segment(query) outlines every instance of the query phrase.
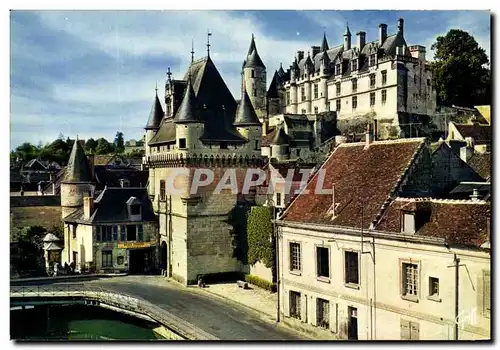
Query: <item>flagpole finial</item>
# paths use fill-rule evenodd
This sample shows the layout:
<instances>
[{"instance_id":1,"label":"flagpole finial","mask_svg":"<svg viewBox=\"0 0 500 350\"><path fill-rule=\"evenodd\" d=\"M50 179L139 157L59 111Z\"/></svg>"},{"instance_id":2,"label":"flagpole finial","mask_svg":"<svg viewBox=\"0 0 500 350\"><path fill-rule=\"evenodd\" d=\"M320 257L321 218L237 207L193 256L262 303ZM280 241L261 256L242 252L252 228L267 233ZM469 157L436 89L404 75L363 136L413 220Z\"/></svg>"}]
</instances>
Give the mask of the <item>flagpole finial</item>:
<instances>
[{"instance_id":1,"label":"flagpole finial","mask_svg":"<svg viewBox=\"0 0 500 350\"><path fill-rule=\"evenodd\" d=\"M156 79L155 84L155 91L157 94L158 88L158 82Z\"/></svg>"},{"instance_id":2,"label":"flagpole finial","mask_svg":"<svg viewBox=\"0 0 500 350\"><path fill-rule=\"evenodd\" d=\"M207 54L209 58L210 56L210 37L212 34L208 29L207 32Z\"/></svg>"},{"instance_id":3,"label":"flagpole finial","mask_svg":"<svg viewBox=\"0 0 500 350\"><path fill-rule=\"evenodd\" d=\"M195 54L194 49L194 39L192 39L192 43L191 58L191 63L195 62L194 61L194 52Z\"/></svg>"}]
</instances>

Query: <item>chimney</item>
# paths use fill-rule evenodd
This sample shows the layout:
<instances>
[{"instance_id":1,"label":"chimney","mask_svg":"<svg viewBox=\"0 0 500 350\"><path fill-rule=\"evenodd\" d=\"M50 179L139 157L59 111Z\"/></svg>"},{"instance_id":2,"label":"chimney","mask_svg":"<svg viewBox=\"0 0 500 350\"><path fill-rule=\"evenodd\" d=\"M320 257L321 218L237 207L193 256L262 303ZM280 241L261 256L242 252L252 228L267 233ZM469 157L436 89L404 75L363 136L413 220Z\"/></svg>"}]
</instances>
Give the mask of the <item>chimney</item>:
<instances>
[{"instance_id":1,"label":"chimney","mask_svg":"<svg viewBox=\"0 0 500 350\"><path fill-rule=\"evenodd\" d=\"M370 145L374 140L374 138L373 127L371 123L367 124L367 128L365 136L365 148L368 148Z\"/></svg>"},{"instance_id":2,"label":"chimney","mask_svg":"<svg viewBox=\"0 0 500 350\"><path fill-rule=\"evenodd\" d=\"M89 155L88 158L89 167L91 172L91 180L93 181L95 176L94 161L94 155L92 154L93 155Z\"/></svg>"},{"instance_id":3,"label":"chimney","mask_svg":"<svg viewBox=\"0 0 500 350\"><path fill-rule=\"evenodd\" d=\"M316 55L317 54L320 52L320 46L311 46L311 50L312 56L313 59Z\"/></svg>"},{"instance_id":4,"label":"chimney","mask_svg":"<svg viewBox=\"0 0 500 350\"><path fill-rule=\"evenodd\" d=\"M400 35L403 36L404 36L404 19L402 18L401 17L398 21L398 33L402 34Z\"/></svg>"},{"instance_id":5,"label":"chimney","mask_svg":"<svg viewBox=\"0 0 500 350\"><path fill-rule=\"evenodd\" d=\"M473 194L470 197L472 201L478 201L480 198L480 196L478 191L475 187L473 190Z\"/></svg>"},{"instance_id":6,"label":"chimney","mask_svg":"<svg viewBox=\"0 0 500 350\"><path fill-rule=\"evenodd\" d=\"M357 46L360 51L362 50L365 45L366 41L366 32L362 31L361 31L356 34L357 36Z\"/></svg>"},{"instance_id":7,"label":"chimney","mask_svg":"<svg viewBox=\"0 0 500 350\"><path fill-rule=\"evenodd\" d=\"M297 61L300 62L304 57L304 51L297 51Z\"/></svg>"},{"instance_id":8,"label":"chimney","mask_svg":"<svg viewBox=\"0 0 500 350\"><path fill-rule=\"evenodd\" d=\"M387 36L387 25L382 23L382 24L379 25L379 46L383 46L382 45L385 40Z\"/></svg>"},{"instance_id":9,"label":"chimney","mask_svg":"<svg viewBox=\"0 0 500 350\"><path fill-rule=\"evenodd\" d=\"M84 200L84 219L90 219L91 216L93 212L93 198L91 197L85 197Z\"/></svg>"},{"instance_id":10,"label":"chimney","mask_svg":"<svg viewBox=\"0 0 500 350\"><path fill-rule=\"evenodd\" d=\"M425 46L417 45L412 45L414 46L410 46L409 49L411 56L420 60L421 61L425 61L426 59L426 50Z\"/></svg>"}]
</instances>

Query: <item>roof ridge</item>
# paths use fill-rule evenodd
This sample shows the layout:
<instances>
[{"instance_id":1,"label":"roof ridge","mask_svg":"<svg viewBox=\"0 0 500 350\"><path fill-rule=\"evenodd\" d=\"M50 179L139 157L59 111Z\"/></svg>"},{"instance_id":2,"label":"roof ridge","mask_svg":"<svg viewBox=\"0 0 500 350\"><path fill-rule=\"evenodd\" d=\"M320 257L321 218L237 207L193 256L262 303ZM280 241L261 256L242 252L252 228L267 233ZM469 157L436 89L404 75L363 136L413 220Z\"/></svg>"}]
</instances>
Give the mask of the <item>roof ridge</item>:
<instances>
[{"instance_id":1,"label":"roof ridge","mask_svg":"<svg viewBox=\"0 0 500 350\"><path fill-rule=\"evenodd\" d=\"M410 198L400 197L396 197L394 201L398 201L400 202L404 201L411 202L430 202L434 203L457 204L491 204L487 201L485 200L459 199L441 198L427 197L414 197Z\"/></svg>"},{"instance_id":2,"label":"roof ridge","mask_svg":"<svg viewBox=\"0 0 500 350\"><path fill-rule=\"evenodd\" d=\"M369 145L377 145L392 144L416 142L422 142L426 140L425 136L420 138L406 138L400 139L386 140L374 141ZM361 146L365 146L365 141L362 141L358 142L347 142L339 144L340 147L350 147Z\"/></svg>"}]
</instances>

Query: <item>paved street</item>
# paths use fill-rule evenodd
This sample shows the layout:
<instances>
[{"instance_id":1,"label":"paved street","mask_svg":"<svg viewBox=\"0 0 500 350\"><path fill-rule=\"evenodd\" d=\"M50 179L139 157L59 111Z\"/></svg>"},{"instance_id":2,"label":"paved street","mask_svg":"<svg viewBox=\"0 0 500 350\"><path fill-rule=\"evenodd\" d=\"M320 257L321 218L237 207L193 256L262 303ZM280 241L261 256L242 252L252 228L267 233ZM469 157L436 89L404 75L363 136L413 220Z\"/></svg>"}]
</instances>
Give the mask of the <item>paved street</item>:
<instances>
[{"instance_id":1,"label":"paved street","mask_svg":"<svg viewBox=\"0 0 500 350\"><path fill-rule=\"evenodd\" d=\"M105 279L98 279L84 283L97 285L117 291L135 295L145 299L209 333L223 340L301 340L300 336L294 334L287 329L273 324L254 314L250 313L236 305L229 305L222 300L192 288L187 288L168 281L158 276L125 276Z\"/></svg>"}]
</instances>

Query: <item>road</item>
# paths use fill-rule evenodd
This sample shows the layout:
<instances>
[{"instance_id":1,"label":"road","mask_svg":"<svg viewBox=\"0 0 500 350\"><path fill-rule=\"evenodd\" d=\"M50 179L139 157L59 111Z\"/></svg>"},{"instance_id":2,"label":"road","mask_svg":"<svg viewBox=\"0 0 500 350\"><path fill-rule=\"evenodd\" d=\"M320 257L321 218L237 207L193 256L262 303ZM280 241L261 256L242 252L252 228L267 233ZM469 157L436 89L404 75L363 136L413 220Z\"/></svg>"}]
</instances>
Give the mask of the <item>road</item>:
<instances>
[{"instance_id":1,"label":"road","mask_svg":"<svg viewBox=\"0 0 500 350\"><path fill-rule=\"evenodd\" d=\"M264 320L257 315L251 314L244 309L236 306L231 306L216 298L196 289L184 287L156 276L123 276L89 281L84 284L98 285L119 292L135 295L148 301L162 308L222 340L245 340L288 341L305 340L287 329ZM67 282L59 282L56 284L72 284Z\"/></svg>"}]
</instances>

